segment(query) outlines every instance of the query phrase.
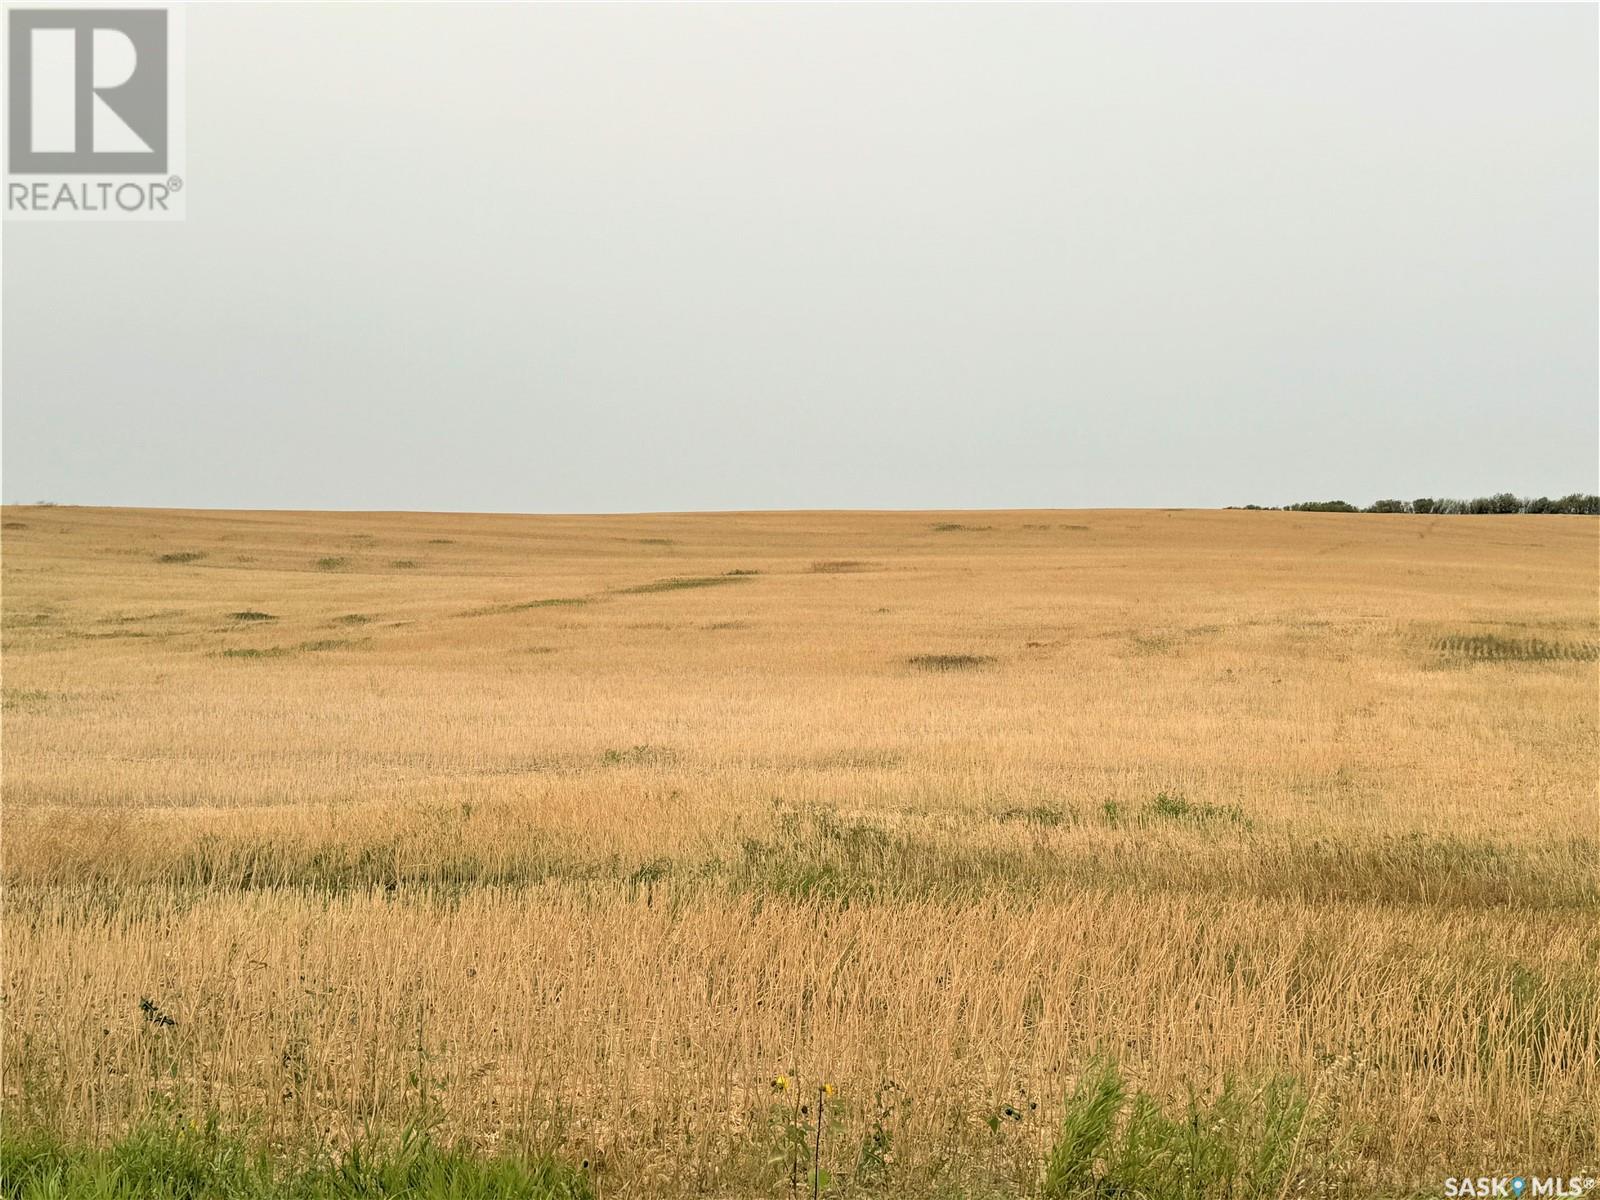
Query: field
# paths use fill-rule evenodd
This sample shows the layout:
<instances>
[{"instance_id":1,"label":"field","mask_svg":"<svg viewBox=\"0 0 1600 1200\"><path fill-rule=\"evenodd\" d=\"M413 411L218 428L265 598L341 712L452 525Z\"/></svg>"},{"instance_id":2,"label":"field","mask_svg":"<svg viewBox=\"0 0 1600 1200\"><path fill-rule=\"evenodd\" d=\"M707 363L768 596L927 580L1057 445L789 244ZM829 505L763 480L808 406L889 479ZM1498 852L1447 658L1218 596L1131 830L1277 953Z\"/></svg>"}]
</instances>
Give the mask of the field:
<instances>
[{"instance_id":1,"label":"field","mask_svg":"<svg viewBox=\"0 0 1600 1200\"><path fill-rule=\"evenodd\" d=\"M1447 517L1192 511L751 514L569 517L146 511L35 507L4 510L4 1103L7 1133L104 1146L134 1129L215 1129L284 1161L334 1161L409 1128L478 1154L552 1155L598 1196L1030 1196L1179 1194L1119 1180L1214 1177L1239 1195L1439 1195L1447 1175L1600 1174L1600 939L1598 523L1589 517ZM1129 1101L1102 1105L1104 1141L1079 1168L1069 1160L1112 1067Z\"/></svg>"}]
</instances>

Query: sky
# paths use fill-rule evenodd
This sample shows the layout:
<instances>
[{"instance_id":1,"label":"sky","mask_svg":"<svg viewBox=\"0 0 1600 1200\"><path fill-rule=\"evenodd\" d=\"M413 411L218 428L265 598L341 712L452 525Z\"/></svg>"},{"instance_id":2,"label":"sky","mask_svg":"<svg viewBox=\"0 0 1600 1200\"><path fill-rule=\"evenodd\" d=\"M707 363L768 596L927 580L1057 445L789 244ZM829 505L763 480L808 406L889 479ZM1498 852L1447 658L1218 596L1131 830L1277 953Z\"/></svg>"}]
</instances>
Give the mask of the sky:
<instances>
[{"instance_id":1,"label":"sky","mask_svg":"<svg viewBox=\"0 0 1600 1200\"><path fill-rule=\"evenodd\" d=\"M1600 491L1597 341L1597 9L1594 5L848 6L198 6L187 12L187 221L6 224L3 245L3 496L6 501L195 507L581 512L796 508L1140 507Z\"/></svg>"}]
</instances>

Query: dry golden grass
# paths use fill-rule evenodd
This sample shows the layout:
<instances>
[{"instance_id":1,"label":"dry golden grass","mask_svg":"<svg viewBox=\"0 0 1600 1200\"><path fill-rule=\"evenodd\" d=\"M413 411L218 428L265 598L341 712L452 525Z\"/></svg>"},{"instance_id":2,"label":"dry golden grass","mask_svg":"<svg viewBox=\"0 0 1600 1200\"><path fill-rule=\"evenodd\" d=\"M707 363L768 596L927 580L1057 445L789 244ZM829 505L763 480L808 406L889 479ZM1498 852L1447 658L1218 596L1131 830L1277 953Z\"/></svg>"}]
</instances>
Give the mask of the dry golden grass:
<instances>
[{"instance_id":1,"label":"dry golden grass","mask_svg":"<svg viewBox=\"0 0 1600 1200\"><path fill-rule=\"evenodd\" d=\"M838 1085L832 1166L845 1189L891 1080L889 1194L1028 1193L1064 1090L1095 1054L1112 1054L1153 1095L1213 1090L1224 1075L1294 1074L1313 1097L1330 1186L1361 1194L1437 1193L1444 1175L1524 1169L1564 1176L1600 1167L1600 881L1597 877L1597 522L1584 518L1181 512L826 513L589 517L238 513L23 508L5 510L5 1103L9 1119L102 1137L164 1102L218 1109L284 1146L333 1143L414 1117L424 1090L451 1130L481 1140L559 1138L608 1195L788 1193L766 1160L786 1110L767 1085L775 1071ZM146 997L177 1024L140 1015Z\"/></svg>"}]
</instances>

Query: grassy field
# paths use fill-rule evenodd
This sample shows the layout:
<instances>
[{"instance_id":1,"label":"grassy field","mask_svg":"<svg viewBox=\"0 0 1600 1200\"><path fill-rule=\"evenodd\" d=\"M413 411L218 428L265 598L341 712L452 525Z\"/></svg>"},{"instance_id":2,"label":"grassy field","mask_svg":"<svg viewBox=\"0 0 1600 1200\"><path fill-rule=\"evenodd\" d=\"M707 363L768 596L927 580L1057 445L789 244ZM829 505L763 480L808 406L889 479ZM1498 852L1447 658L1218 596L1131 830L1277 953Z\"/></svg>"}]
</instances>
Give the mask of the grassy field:
<instances>
[{"instance_id":1,"label":"grassy field","mask_svg":"<svg viewBox=\"0 0 1600 1200\"><path fill-rule=\"evenodd\" d=\"M133 1155L205 1144L234 1178L290 1195L390 1194L335 1186L356 1156L403 1153L403 1130L495 1171L550 1172L552 1195L715 1196L1439 1195L1446 1175L1600 1174L1600 825L1597 816L1600 523L1586 517L1449 517L1178 511L753 514L587 517L171 512L33 507L4 510L4 1104L12 1195L44 1195Z\"/></svg>"}]
</instances>

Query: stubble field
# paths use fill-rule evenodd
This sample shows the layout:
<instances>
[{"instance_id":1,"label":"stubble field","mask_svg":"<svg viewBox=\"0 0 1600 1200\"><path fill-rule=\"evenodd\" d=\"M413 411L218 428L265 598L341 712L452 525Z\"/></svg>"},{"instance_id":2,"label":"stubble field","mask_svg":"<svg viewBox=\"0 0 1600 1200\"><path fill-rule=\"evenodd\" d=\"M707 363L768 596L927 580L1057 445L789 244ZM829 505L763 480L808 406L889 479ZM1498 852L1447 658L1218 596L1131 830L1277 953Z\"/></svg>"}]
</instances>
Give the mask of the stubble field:
<instances>
[{"instance_id":1,"label":"stubble field","mask_svg":"<svg viewBox=\"0 0 1600 1200\"><path fill-rule=\"evenodd\" d=\"M751 514L585 517L179 512L36 507L4 510L4 1105L7 1128L102 1143L141 1123L204 1118L281 1157L328 1155L410 1125L482 1150L553 1151L601 1196L826 1194L940 1196L1110 1195L1117 1171L1155 1170L1127 1140L1141 1105L1172 1117L1157 1158L1208 1121L1244 1149L1282 1142L1259 1194L1437 1195L1450 1175L1600 1174L1600 947L1597 521L1575 517L1447 517L1180 511ZM1061 1171L1062 1123L1084 1120L1085 1086L1113 1063L1130 1098L1079 1179ZM822 1148L810 1144L824 1082Z\"/></svg>"}]
</instances>

